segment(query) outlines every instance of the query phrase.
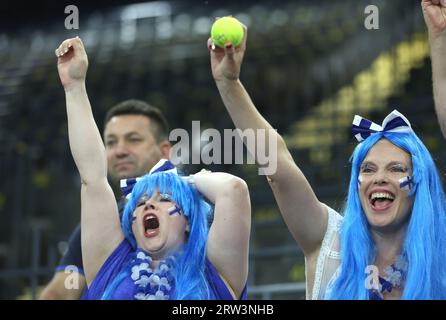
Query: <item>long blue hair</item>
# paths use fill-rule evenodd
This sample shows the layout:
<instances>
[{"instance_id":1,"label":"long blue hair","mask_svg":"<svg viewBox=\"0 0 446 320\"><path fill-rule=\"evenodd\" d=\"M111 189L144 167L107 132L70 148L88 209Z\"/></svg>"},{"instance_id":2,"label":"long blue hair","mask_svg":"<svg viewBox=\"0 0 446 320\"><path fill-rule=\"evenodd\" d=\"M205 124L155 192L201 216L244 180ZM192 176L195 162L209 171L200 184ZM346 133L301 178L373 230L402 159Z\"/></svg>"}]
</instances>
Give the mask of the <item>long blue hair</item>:
<instances>
[{"instance_id":1,"label":"long blue hair","mask_svg":"<svg viewBox=\"0 0 446 320\"><path fill-rule=\"evenodd\" d=\"M142 180L137 182L125 207L121 223L123 232L133 249L137 248L136 241L132 229L132 219L133 213L141 196L146 193L150 196L156 188L161 193L169 193L178 206L181 208L189 224L190 230L186 243L179 252L175 254L174 268L175 289L171 298L175 300L187 300L210 299L210 293L209 286L205 276L205 268L206 248L208 232L208 220L212 213L211 207L204 199L196 189L192 187L179 176L172 173L159 172L148 175L145 175ZM125 266L103 293L102 299L110 299L118 286L123 280L131 274L130 263Z\"/></svg>"},{"instance_id":2,"label":"long blue hair","mask_svg":"<svg viewBox=\"0 0 446 320\"><path fill-rule=\"evenodd\" d=\"M440 177L430 153L415 133L400 133L380 132L372 135L357 146L354 151L351 158L352 168L341 233L341 272L334 284L330 299L369 299L369 294L365 284L367 275L365 271L368 265L373 265L376 257L376 247L371 235L368 223L359 198L358 179L361 164L369 151L381 139L387 139L393 144L409 153L412 161L414 186L409 196L413 197L414 201L410 218L402 246L402 255L407 258L408 267L402 299L446 299L446 269L444 265L446 261L446 219L445 196Z\"/></svg>"}]
</instances>

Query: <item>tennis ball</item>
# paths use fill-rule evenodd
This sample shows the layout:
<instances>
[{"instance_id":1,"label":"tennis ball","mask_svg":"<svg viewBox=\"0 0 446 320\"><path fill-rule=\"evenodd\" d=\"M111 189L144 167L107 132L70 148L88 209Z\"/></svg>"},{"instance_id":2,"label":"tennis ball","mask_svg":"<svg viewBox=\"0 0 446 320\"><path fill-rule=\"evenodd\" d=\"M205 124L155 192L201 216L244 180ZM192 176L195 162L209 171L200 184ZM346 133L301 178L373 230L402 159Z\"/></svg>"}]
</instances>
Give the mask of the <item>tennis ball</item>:
<instances>
[{"instance_id":1,"label":"tennis ball","mask_svg":"<svg viewBox=\"0 0 446 320\"><path fill-rule=\"evenodd\" d=\"M232 17L228 16L216 20L212 26L211 31L211 37L215 45L219 47L223 48L225 44L229 42L236 47L240 44L242 40L244 35L244 31L242 26L240 22L236 19Z\"/></svg>"}]
</instances>

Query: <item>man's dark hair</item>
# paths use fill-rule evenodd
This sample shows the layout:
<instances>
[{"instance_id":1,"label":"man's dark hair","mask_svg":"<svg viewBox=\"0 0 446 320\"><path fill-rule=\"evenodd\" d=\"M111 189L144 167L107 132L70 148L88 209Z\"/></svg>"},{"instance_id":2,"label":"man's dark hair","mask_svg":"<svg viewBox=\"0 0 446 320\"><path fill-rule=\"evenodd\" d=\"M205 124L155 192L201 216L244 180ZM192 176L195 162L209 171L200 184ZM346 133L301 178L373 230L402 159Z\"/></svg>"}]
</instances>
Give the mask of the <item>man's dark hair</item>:
<instances>
[{"instance_id":1,"label":"man's dark hair","mask_svg":"<svg viewBox=\"0 0 446 320\"><path fill-rule=\"evenodd\" d=\"M143 101L134 99L129 99L131 100L126 100L112 107L106 114L104 122L104 129L112 117L122 115L142 115L148 117L152 125L151 130L157 143L168 140L168 124L166 119L162 113L158 108L154 107Z\"/></svg>"}]
</instances>

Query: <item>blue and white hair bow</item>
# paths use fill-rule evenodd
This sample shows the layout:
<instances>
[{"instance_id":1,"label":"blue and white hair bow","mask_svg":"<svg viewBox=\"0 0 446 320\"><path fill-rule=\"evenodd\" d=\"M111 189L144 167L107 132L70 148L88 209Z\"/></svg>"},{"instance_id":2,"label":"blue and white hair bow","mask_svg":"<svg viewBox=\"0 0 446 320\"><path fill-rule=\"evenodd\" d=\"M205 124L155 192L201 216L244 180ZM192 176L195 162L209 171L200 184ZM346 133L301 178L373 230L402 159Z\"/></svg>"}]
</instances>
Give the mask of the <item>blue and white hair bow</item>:
<instances>
[{"instance_id":1,"label":"blue and white hair bow","mask_svg":"<svg viewBox=\"0 0 446 320\"><path fill-rule=\"evenodd\" d=\"M149 175L154 173L161 172L178 174L177 170L173 164L168 160L164 159L162 159L149 171ZM120 182L120 186L122 194L127 199L129 199L134 186L137 182L143 179L143 177L137 177L135 178L121 179Z\"/></svg>"},{"instance_id":2,"label":"blue and white hair bow","mask_svg":"<svg viewBox=\"0 0 446 320\"><path fill-rule=\"evenodd\" d=\"M355 114L352 127L352 132L356 139L360 142L364 140L374 133L379 132L411 132L412 130L411 125L409 121L406 117L396 110L393 110L383 121L381 126L369 120Z\"/></svg>"}]
</instances>

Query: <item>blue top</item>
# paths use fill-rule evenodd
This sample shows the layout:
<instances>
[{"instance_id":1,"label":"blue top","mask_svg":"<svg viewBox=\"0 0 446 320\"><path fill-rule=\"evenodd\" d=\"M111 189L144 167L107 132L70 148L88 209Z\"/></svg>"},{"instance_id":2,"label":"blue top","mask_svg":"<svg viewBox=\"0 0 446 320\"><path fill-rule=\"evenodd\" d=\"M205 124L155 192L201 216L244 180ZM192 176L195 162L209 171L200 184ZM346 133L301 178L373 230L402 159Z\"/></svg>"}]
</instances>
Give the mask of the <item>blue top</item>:
<instances>
[{"instance_id":1,"label":"blue top","mask_svg":"<svg viewBox=\"0 0 446 320\"><path fill-rule=\"evenodd\" d=\"M97 274L88 290L84 294L82 299L91 300L100 300L107 287L119 273L129 260L134 251L128 241L125 238L121 243L108 258ZM205 273L210 289L211 300L233 300L231 293L210 261L206 257L205 266ZM134 281L128 276L120 283L113 294L112 299L115 300L134 300ZM246 299L246 284L241 296L241 300Z\"/></svg>"}]
</instances>

